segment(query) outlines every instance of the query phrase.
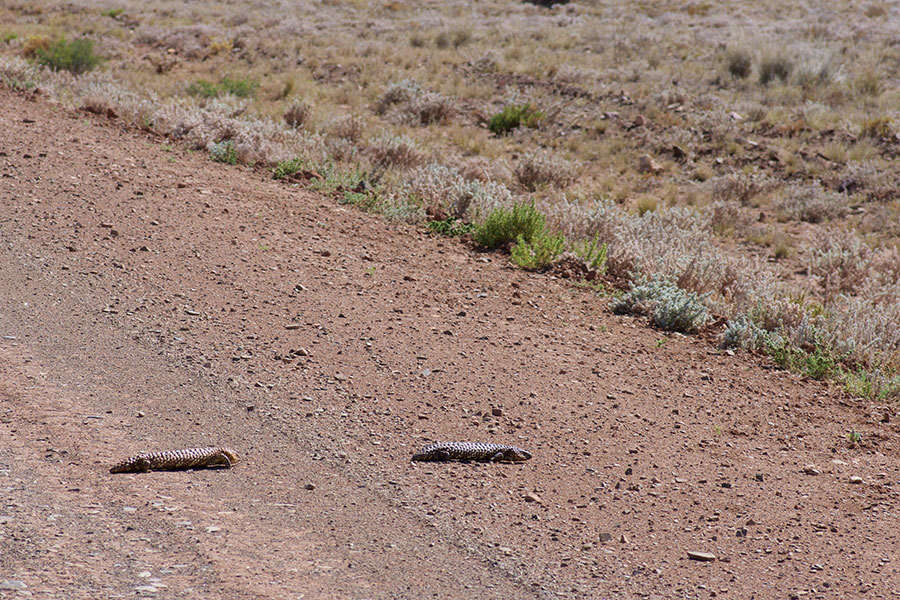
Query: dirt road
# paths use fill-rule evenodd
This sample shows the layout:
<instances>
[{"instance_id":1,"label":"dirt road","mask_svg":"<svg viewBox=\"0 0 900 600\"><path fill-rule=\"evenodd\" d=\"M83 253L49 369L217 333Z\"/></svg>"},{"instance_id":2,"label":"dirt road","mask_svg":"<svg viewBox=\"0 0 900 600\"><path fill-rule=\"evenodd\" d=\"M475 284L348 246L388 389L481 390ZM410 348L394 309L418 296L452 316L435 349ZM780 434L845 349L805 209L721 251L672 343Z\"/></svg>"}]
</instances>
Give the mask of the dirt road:
<instances>
[{"instance_id":1,"label":"dirt road","mask_svg":"<svg viewBox=\"0 0 900 600\"><path fill-rule=\"evenodd\" d=\"M900 598L900 464L897 408L849 399L836 390L772 369L753 357L731 356L700 340L655 332L629 317L612 316L593 292L508 267L503 256L476 253L461 244L381 220L246 169L221 165L108 121L0 89L0 597L69 598L723 598ZM135 452L219 444L233 446L245 460L232 470L110 475L109 465ZM410 463L412 451L432 440L514 442L535 456L522 465ZM711 552L715 562L690 560L687 551ZM853 430L863 437L859 446L847 440Z\"/></svg>"}]
</instances>

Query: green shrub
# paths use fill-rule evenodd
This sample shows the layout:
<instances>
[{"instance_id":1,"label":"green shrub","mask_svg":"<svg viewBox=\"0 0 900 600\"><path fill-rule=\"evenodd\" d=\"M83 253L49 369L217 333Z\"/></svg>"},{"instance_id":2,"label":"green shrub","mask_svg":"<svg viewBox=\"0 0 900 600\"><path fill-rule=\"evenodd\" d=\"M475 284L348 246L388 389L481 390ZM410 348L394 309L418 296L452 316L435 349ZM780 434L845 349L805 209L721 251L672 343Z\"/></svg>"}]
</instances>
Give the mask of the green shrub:
<instances>
[{"instance_id":1,"label":"green shrub","mask_svg":"<svg viewBox=\"0 0 900 600\"><path fill-rule=\"evenodd\" d=\"M116 18L124 13L124 9L118 8L114 8L116 9L112 9L106 10L101 12L101 15L112 18Z\"/></svg>"},{"instance_id":2,"label":"green shrub","mask_svg":"<svg viewBox=\"0 0 900 600\"><path fill-rule=\"evenodd\" d=\"M275 168L273 172L273 177L276 179L283 179L291 176L301 171L309 169L308 161L299 157L289 160L280 162Z\"/></svg>"},{"instance_id":3,"label":"green shrub","mask_svg":"<svg viewBox=\"0 0 900 600\"><path fill-rule=\"evenodd\" d=\"M589 268L600 273L604 273L606 269L608 246L606 243L599 243L599 236L596 236L590 240L584 240L577 242L572 245L572 251L578 256L583 259Z\"/></svg>"},{"instance_id":4,"label":"green shrub","mask_svg":"<svg viewBox=\"0 0 900 600\"><path fill-rule=\"evenodd\" d=\"M565 243L565 238L562 234L556 235L550 235L542 232L534 236L531 241L527 241L522 235L517 236L517 241L511 252L511 260L518 266L527 270L543 270L550 266L563 250Z\"/></svg>"},{"instance_id":5,"label":"green shrub","mask_svg":"<svg viewBox=\"0 0 900 600\"><path fill-rule=\"evenodd\" d=\"M455 237L470 234L474 231L475 227L471 224L452 217L442 220L435 220L429 221L426 225L429 230L433 233L451 237Z\"/></svg>"},{"instance_id":6,"label":"green shrub","mask_svg":"<svg viewBox=\"0 0 900 600\"><path fill-rule=\"evenodd\" d=\"M474 233L474 239L480 245L488 249L495 249L516 241L521 236L526 242L530 242L538 235L543 233L546 223L544 215L537 210L532 203L517 203L510 208L502 207L493 210L487 217L484 222L477 226Z\"/></svg>"},{"instance_id":7,"label":"green shrub","mask_svg":"<svg viewBox=\"0 0 900 600\"><path fill-rule=\"evenodd\" d=\"M253 97L259 84L257 82L247 79L231 78L226 76L221 80L220 87L223 92L242 98Z\"/></svg>"},{"instance_id":8,"label":"green shrub","mask_svg":"<svg viewBox=\"0 0 900 600\"><path fill-rule=\"evenodd\" d=\"M81 74L91 70L101 63L101 58L94 53L92 40L80 38L70 41L60 39L52 43L46 48L38 48L34 54L38 63L48 67L54 71L66 70L76 74Z\"/></svg>"},{"instance_id":9,"label":"green shrub","mask_svg":"<svg viewBox=\"0 0 900 600\"><path fill-rule=\"evenodd\" d=\"M226 140L221 142L211 142L207 147L210 154L210 158L215 161L233 165L237 164L238 161L236 149L232 140Z\"/></svg>"},{"instance_id":10,"label":"green shrub","mask_svg":"<svg viewBox=\"0 0 900 600\"><path fill-rule=\"evenodd\" d=\"M492 117L489 122L489 127L490 131L497 135L504 135L521 126L534 127L545 117L544 113L531 106L530 102L519 105L508 105L503 110Z\"/></svg>"},{"instance_id":11,"label":"green shrub","mask_svg":"<svg viewBox=\"0 0 900 600\"><path fill-rule=\"evenodd\" d=\"M186 91L190 96L197 96L205 98L216 98L223 94L230 94L241 98L252 97L255 93L259 83L244 79L233 79L225 76L218 85L206 80L199 80L189 85Z\"/></svg>"},{"instance_id":12,"label":"green shrub","mask_svg":"<svg viewBox=\"0 0 900 600\"><path fill-rule=\"evenodd\" d=\"M217 98L220 94L220 88L215 84L205 80L198 80L187 87L187 93L192 96L197 96L205 98Z\"/></svg>"}]
</instances>

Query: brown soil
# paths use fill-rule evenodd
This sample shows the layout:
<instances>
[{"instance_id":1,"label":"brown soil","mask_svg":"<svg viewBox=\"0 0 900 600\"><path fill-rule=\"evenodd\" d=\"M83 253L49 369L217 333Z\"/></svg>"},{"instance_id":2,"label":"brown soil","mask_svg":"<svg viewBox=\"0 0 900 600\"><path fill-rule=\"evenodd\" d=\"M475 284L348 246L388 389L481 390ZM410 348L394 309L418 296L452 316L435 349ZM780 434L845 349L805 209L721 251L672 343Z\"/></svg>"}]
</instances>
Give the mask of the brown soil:
<instances>
[{"instance_id":1,"label":"brown soil","mask_svg":"<svg viewBox=\"0 0 900 600\"><path fill-rule=\"evenodd\" d=\"M851 399L834 389L770 368L760 360L723 353L702 340L653 331L635 319L610 315L604 298L551 277L510 269L502 256L473 253L465 245L385 222L248 170L213 163L97 116L74 112L3 90L0 98L0 597L17 597L22 586L36 598L162 597L169 598L583 598L587 597L896 598L900 592L900 417L893 408ZM109 465L135 452L214 444L231 445L245 458L232 470L110 475ZM410 463L412 451L433 440L502 441L528 448L535 457L522 465ZM690 560L687 551L712 552L714 562Z\"/></svg>"}]
</instances>

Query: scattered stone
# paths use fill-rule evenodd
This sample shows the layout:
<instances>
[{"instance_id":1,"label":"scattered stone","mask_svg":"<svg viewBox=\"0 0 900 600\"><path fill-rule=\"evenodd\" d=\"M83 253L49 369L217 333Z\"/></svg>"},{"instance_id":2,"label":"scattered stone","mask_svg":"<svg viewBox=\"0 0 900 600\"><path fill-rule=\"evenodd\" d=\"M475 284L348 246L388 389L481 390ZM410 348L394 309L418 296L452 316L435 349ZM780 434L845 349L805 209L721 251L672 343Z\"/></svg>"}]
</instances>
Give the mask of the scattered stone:
<instances>
[{"instance_id":1,"label":"scattered stone","mask_svg":"<svg viewBox=\"0 0 900 600\"><path fill-rule=\"evenodd\" d=\"M754 477L755 477L755 480L759 482L763 482L764 481L764 477L762 473L756 473Z\"/></svg>"},{"instance_id":2,"label":"scattered stone","mask_svg":"<svg viewBox=\"0 0 900 600\"><path fill-rule=\"evenodd\" d=\"M492 416L498 417L502 416L503 412L501 407L492 407L491 412Z\"/></svg>"},{"instance_id":3,"label":"scattered stone","mask_svg":"<svg viewBox=\"0 0 900 600\"><path fill-rule=\"evenodd\" d=\"M285 325L285 329L290 330L294 330L299 328L301 324L295 323L290 323Z\"/></svg>"},{"instance_id":4,"label":"scattered stone","mask_svg":"<svg viewBox=\"0 0 900 600\"><path fill-rule=\"evenodd\" d=\"M852 484L859 484L863 483L863 478L859 476L851 476L848 481Z\"/></svg>"},{"instance_id":5,"label":"scattered stone","mask_svg":"<svg viewBox=\"0 0 900 600\"><path fill-rule=\"evenodd\" d=\"M138 586L134 588L137 593L146 594L153 594L157 593L158 589L153 586Z\"/></svg>"},{"instance_id":6,"label":"scattered stone","mask_svg":"<svg viewBox=\"0 0 900 600\"><path fill-rule=\"evenodd\" d=\"M207 526L204 530L208 533L214 533L220 531L220 527L216 526Z\"/></svg>"},{"instance_id":7,"label":"scattered stone","mask_svg":"<svg viewBox=\"0 0 900 600\"><path fill-rule=\"evenodd\" d=\"M619 539L619 542L625 544L626 544L630 541L629 540L625 534L622 534Z\"/></svg>"},{"instance_id":8,"label":"scattered stone","mask_svg":"<svg viewBox=\"0 0 900 600\"><path fill-rule=\"evenodd\" d=\"M25 582L17 580L5 580L0 582L0 590L9 591L19 591L27 589L27 584Z\"/></svg>"},{"instance_id":9,"label":"scattered stone","mask_svg":"<svg viewBox=\"0 0 900 600\"><path fill-rule=\"evenodd\" d=\"M145 417L145 413L143 411L139 411L135 414L137 418L141 418Z\"/></svg>"},{"instance_id":10,"label":"scattered stone","mask_svg":"<svg viewBox=\"0 0 900 600\"><path fill-rule=\"evenodd\" d=\"M805 474L810 475L817 475L821 474L821 471L817 469L814 465L807 465L803 468L802 472Z\"/></svg>"},{"instance_id":11,"label":"scattered stone","mask_svg":"<svg viewBox=\"0 0 900 600\"><path fill-rule=\"evenodd\" d=\"M694 560L705 562L715 561L717 557L713 554L704 552L696 551L687 551L687 555L689 559Z\"/></svg>"},{"instance_id":12,"label":"scattered stone","mask_svg":"<svg viewBox=\"0 0 900 600\"><path fill-rule=\"evenodd\" d=\"M612 540L612 534L607 532L601 532L598 537L599 541L602 542L608 542Z\"/></svg>"},{"instance_id":13,"label":"scattered stone","mask_svg":"<svg viewBox=\"0 0 900 600\"><path fill-rule=\"evenodd\" d=\"M304 486L306 490L314 490L316 489L316 485L312 483L308 483Z\"/></svg>"},{"instance_id":14,"label":"scattered stone","mask_svg":"<svg viewBox=\"0 0 900 600\"><path fill-rule=\"evenodd\" d=\"M187 315L194 316L198 316L201 314L198 312L193 310L187 309L186 308L185 312Z\"/></svg>"},{"instance_id":15,"label":"scattered stone","mask_svg":"<svg viewBox=\"0 0 900 600\"><path fill-rule=\"evenodd\" d=\"M536 493L532 492L527 492L523 497L526 502L533 502L538 504L543 505L543 500Z\"/></svg>"},{"instance_id":16,"label":"scattered stone","mask_svg":"<svg viewBox=\"0 0 900 600\"><path fill-rule=\"evenodd\" d=\"M137 577L142 578L147 578L151 577L152 573L149 571L143 571L139 573L138 572Z\"/></svg>"},{"instance_id":17,"label":"scattered stone","mask_svg":"<svg viewBox=\"0 0 900 600\"><path fill-rule=\"evenodd\" d=\"M677 145L673 145L671 150L672 150L673 157L677 160L681 160L685 159L687 155L686 151Z\"/></svg>"},{"instance_id":18,"label":"scattered stone","mask_svg":"<svg viewBox=\"0 0 900 600\"><path fill-rule=\"evenodd\" d=\"M644 154L639 157L638 162L637 169L639 173L646 173L657 174L663 170L662 166L655 161L648 155Z\"/></svg>"}]
</instances>

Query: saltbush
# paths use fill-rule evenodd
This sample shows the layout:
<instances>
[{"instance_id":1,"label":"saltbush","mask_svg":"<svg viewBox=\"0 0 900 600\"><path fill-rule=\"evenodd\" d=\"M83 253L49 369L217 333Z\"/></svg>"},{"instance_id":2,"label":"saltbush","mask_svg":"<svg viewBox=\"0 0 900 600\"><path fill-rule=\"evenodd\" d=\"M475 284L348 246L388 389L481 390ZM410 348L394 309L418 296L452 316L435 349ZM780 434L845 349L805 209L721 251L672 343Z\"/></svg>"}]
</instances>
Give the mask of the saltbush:
<instances>
[{"instance_id":1,"label":"saltbush","mask_svg":"<svg viewBox=\"0 0 900 600\"><path fill-rule=\"evenodd\" d=\"M662 329L689 333L694 332L707 321L708 313L702 297L693 292L686 292L669 279L659 276L651 278L641 277L631 283L631 289L612 303L612 311L618 314L635 314L650 315L653 323Z\"/></svg>"}]
</instances>

